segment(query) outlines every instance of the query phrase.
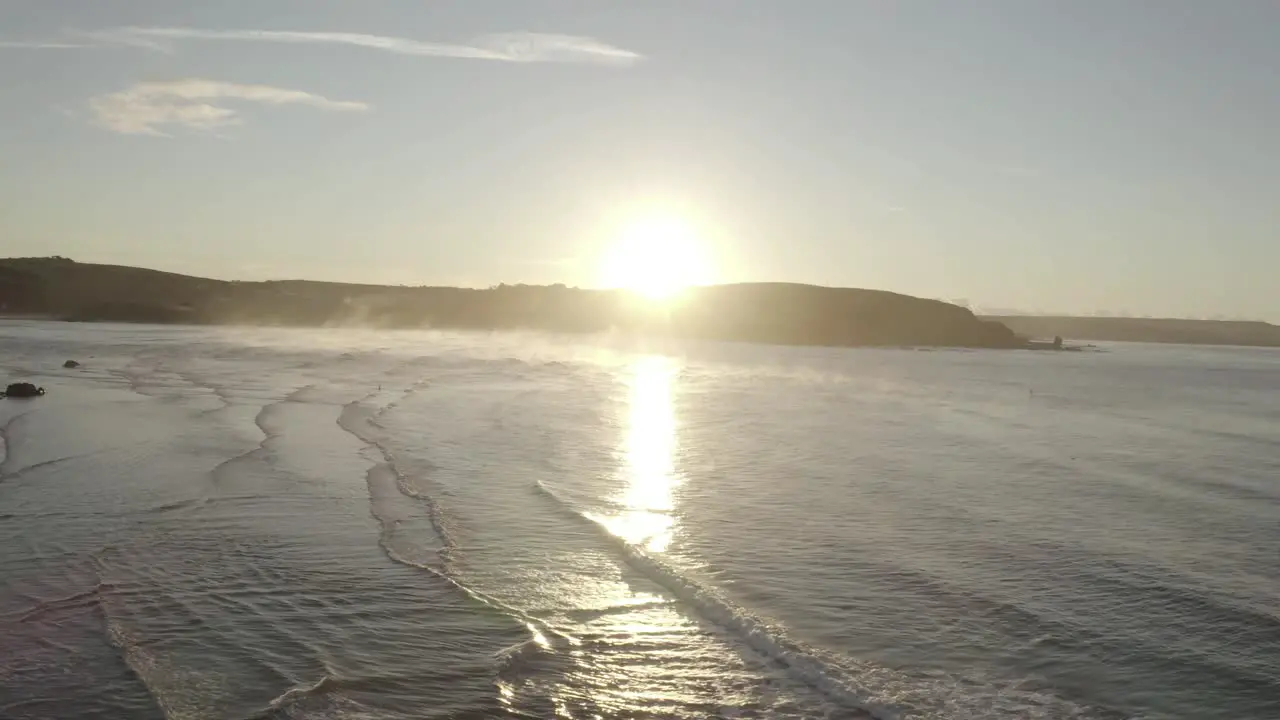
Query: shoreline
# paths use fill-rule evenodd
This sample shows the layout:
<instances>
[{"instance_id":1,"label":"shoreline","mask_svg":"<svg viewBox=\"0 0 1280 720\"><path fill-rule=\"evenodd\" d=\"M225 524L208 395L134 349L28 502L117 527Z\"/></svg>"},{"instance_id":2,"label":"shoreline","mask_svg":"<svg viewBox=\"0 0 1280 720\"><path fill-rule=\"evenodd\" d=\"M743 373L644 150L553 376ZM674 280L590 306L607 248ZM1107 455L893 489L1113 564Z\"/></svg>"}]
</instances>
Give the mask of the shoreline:
<instances>
[{"instance_id":1,"label":"shoreline","mask_svg":"<svg viewBox=\"0 0 1280 720\"><path fill-rule=\"evenodd\" d=\"M238 322L162 322L138 320L103 320L66 318L53 315L0 313L0 322L42 322L63 324L128 325L165 327L269 329L400 332L423 332L432 331L486 333L497 332L539 332L585 336L604 334L611 330L577 330L520 326L402 325L307 324ZM1051 340L1023 339L1019 345L993 347L973 345L789 343L729 338L710 338L630 332L631 335L659 337L670 340L687 340L772 345L787 347L918 350L1017 350L1040 353L1053 352L1098 352L1104 349L1086 338L1076 338L1076 343L1066 343L1060 348L1054 347ZM1264 349L1280 350L1280 345L1256 344L1241 342L1196 342L1173 340L1134 339L1105 339L1098 342L1189 347Z\"/></svg>"},{"instance_id":2,"label":"shoreline","mask_svg":"<svg viewBox=\"0 0 1280 720\"><path fill-rule=\"evenodd\" d=\"M217 328L310 330L319 331L440 332L484 333L521 332L559 334L581 336L601 335L615 332L632 337L646 337L674 341L736 343L790 347L901 350L908 351L960 350L1003 350L1042 351L1035 341L999 346L970 345L791 342L775 342L745 338L719 337L704 337L620 329L580 330L531 326L403 325L309 324L236 322L161 322L145 320L115 320L79 319L33 314L18 315L0 313L0 323L10 321L58 324L117 325L202 329ZM1065 346L1058 351L1078 351L1094 346Z\"/></svg>"}]
</instances>

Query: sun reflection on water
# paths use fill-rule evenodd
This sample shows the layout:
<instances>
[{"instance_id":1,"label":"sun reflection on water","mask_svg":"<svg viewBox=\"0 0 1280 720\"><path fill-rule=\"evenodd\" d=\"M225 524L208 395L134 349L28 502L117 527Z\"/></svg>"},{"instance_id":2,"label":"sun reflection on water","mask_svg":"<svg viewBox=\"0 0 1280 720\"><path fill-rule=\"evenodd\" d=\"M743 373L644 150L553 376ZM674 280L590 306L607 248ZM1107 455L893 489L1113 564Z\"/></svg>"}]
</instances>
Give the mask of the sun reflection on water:
<instances>
[{"instance_id":1,"label":"sun reflection on water","mask_svg":"<svg viewBox=\"0 0 1280 720\"><path fill-rule=\"evenodd\" d=\"M567 553L557 554L558 572L543 572L536 582L537 600L530 600L530 584L510 589L513 604L536 607L537 622L526 622L531 642L498 680L499 700L512 716L561 718L644 717L683 718L724 717L739 710L758 717L776 692L771 688L756 692L757 674L723 638L710 633L681 600L681 588L665 583L664 567L678 568L680 559L664 554L679 549L674 540L685 531L679 510L684 452L695 449L682 444L678 396L691 389L682 385L683 361L663 356L635 357L616 369L617 393L607 413L616 422L591 440L599 439L581 476L563 479L562 484L585 483L589 492L566 490L561 504L574 508L591 507L583 513L628 548L619 553L596 534L565 536ZM598 472L596 449L611 453L604 475ZM558 500L560 489L553 482L540 486Z\"/></svg>"},{"instance_id":2,"label":"sun reflection on water","mask_svg":"<svg viewBox=\"0 0 1280 720\"><path fill-rule=\"evenodd\" d=\"M612 500L621 508L616 515L601 520L614 535L652 552L662 552L670 545L675 526L673 490L681 481L675 467L678 441L674 392L678 366L674 359L662 356L645 356L633 362L630 369L627 425L620 449L619 479L623 482L623 492Z\"/></svg>"}]
</instances>

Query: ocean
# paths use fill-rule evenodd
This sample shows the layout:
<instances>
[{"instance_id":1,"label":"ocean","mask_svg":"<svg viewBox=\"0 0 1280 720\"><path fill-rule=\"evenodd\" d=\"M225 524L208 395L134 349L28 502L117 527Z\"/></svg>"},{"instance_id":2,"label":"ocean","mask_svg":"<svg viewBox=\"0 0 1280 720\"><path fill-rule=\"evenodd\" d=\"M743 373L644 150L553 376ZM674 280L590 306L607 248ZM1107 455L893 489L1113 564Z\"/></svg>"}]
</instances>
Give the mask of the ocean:
<instances>
[{"instance_id":1,"label":"ocean","mask_svg":"<svg viewBox=\"0 0 1280 720\"><path fill-rule=\"evenodd\" d=\"M1280 351L1111 344L1092 352L834 349L525 334L113 326L9 321L0 322L0 367L8 382L31 379L49 390L45 398L0 400L0 717L150 719L353 718L1280 718Z\"/></svg>"}]
</instances>

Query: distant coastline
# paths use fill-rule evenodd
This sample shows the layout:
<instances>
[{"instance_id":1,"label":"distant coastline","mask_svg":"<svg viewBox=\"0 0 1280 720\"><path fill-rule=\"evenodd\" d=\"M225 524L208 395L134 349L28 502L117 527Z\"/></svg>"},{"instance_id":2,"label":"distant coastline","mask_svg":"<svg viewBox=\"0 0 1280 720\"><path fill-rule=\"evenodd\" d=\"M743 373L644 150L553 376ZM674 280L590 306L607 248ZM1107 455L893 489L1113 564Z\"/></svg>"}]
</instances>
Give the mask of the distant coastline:
<instances>
[{"instance_id":1,"label":"distant coastline","mask_svg":"<svg viewBox=\"0 0 1280 720\"><path fill-rule=\"evenodd\" d=\"M1280 326L1260 321L1202 320L1165 318L1084 317L1059 316L983 316L989 320L997 321L1024 337L1039 339L1049 339L1059 335L1076 341L1107 342L1132 342L1201 345L1221 345L1259 347L1280 347Z\"/></svg>"},{"instance_id":2,"label":"distant coastline","mask_svg":"<svg viewBox=\"0 0 1280 720\"><path fill-rule=\"evenodd\" d=\"M484 330L520 329L583 333L618 331L696 339L825 346L1026 348L1028 343L1000 322L984 320L957 305L884 291L779 283L747 283L690 288L679 301L670 305L646 303L627 291L581 289L563 286L501 285L487 289L363 285L299 280L250 282L216 280L132 267L81 263L65 258L18 258L0 260L0 314L71 321L206 325L463 329Z\"/></svg>"},{"instance_id":3,"label":"distant coastline","mask_svg":"<svg viewBox=\"0 0 1280 720\"><path fill-rule=\"evenodd\" d=\"M1069 339L1063 350L1079 349L1080 341L1106 341L1280 347L1280 326L1262 322L1048 316L978 316L956 305L884 291L779 283L748 283L691 288L687 297L670 307L647 306L625 291L580 289L562 286L501 285L487 289L365 285L297 280L249 282L216 280L133 267L79 263L63 258L0 258L0 318L159 324L496 330L519 329L590 333L614 330L689 338L817 346L948 347L1045 350L1055 336Z\"/></svg>"}]
</instances>

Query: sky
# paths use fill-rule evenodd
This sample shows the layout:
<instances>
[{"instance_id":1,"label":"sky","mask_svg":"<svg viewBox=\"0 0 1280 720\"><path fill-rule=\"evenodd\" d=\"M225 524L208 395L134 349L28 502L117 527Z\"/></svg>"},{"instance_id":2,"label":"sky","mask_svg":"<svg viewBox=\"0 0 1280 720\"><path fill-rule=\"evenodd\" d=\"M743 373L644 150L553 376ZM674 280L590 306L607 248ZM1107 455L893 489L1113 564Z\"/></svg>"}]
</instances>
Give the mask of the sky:
<instances>
[{"instance_id":1,"label":"sky","mask_svg":"<svg viewBox=\"0 0 1280 720\"><path fill-rule=\"evenodd\" d=\"M657 214L680 219L706 253L716 281L784 281L886 289L996 310L1280 319L1280 4L1272 0L1044 0L539 0L268 0L228 3L169 0L0 0L0 256L58 255L232 279L301 278L415 285L599 284L603 259L627 228Z\"/></svg>"}]
</instances>

